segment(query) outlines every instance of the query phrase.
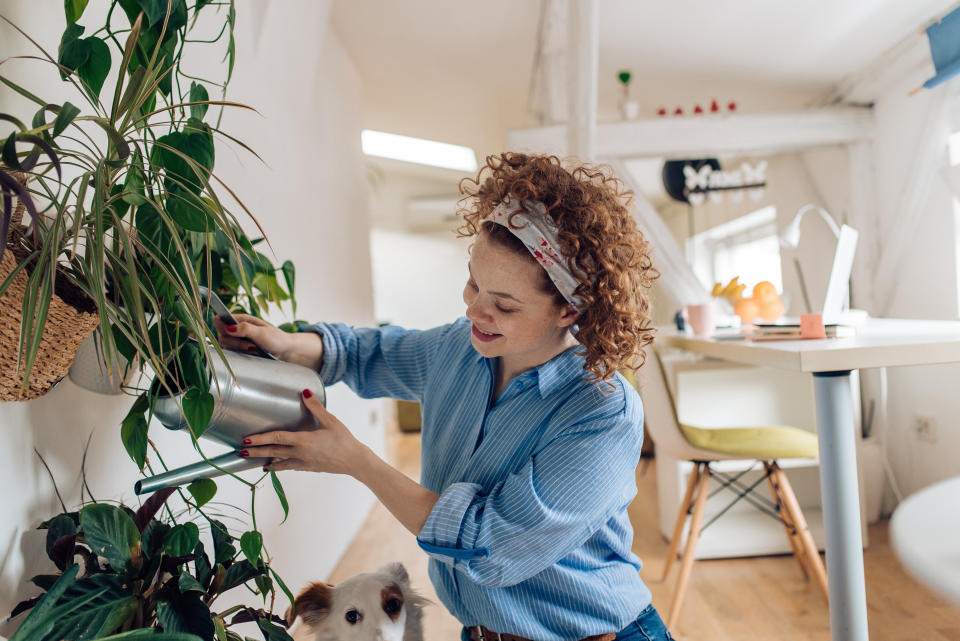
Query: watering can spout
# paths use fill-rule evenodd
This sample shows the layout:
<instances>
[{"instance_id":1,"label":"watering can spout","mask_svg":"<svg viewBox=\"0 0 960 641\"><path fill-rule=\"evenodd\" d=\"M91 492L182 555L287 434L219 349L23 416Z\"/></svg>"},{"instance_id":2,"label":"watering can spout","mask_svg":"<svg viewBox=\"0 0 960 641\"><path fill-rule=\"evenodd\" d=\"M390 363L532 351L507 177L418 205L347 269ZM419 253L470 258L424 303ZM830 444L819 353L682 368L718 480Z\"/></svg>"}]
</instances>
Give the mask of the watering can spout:
<instances>
[{"instance_id":1,"label":"watering can spout","mask_svg":"<svg viewBox=\"0 0 960 641\"><path fill-rule=\"evenodd\" d=\"M149 494L166 487L177 487L189 484L197 480L210 478L229 473L235 473L262 466L268 463L268 459L258 458L254 459L241 457L236 451L228 453L205 461L201 461L160 474L137 481L134 486L134 490L137 495Z\"/></svg>"}]
</instances>

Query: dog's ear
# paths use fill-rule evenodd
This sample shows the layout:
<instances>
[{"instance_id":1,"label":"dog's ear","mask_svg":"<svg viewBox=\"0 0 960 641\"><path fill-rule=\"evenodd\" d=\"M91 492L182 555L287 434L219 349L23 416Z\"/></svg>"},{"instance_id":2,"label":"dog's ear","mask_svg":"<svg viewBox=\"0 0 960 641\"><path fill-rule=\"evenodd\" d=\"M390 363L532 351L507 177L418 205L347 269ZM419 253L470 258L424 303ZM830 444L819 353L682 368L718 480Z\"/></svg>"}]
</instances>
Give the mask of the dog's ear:
<instances>
[{"instance_id":1,"label":"dog's ear","mask_svg":"<svg viewBox=\"0 0 960 641\"><path fill-rule=\"evenodd\" d=\"M328 615L331 607L333 596L333 586L322 583L312 583L296 597L294 604L296 615L302 618L307 625L316 625ZM290 619L289 609L286 617L289 623L293 623Z\"/></svg>"},{"instance_id":2,"label":"dog's ear","mask_svg":"<svg viewBox=\"0 0 960 641\"><path fill-rule=\"evenodd\" d=\"M389 575L393 580L402 585L409 585L409 576L405 567L401 562L391 562L378 569L378 572Z\"/></svg>"}]
</instances>

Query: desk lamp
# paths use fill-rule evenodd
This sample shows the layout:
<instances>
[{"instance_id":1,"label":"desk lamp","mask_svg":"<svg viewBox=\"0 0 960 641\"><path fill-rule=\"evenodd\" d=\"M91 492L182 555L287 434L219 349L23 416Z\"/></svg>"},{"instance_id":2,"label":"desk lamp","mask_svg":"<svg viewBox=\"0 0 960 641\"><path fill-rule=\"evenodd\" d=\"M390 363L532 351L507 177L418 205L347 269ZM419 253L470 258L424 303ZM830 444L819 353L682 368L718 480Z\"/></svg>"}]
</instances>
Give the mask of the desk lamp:
<instances>
[{"instance_id":1,"label":"desk lamp","mask_svg":"<svg viewBox=\"0 0 960 641\"><path fill-rule=\"evenodd\" d=\"M834 255L826 293L821 312L824 324L834 324L839 322L844 303L848 297L849 281L859 232L845 224L839 226L830 214L820 206L812 203L803 206L798 210L791 222L780 236L780 243L782 247L797 248L799 241L801 220L808 211L816 211L826 223L838 241ZM794 263L797 269L803 295L808 311L815 312L810 303L799 261L794 257Z\"/></svg>"}]
</instances>

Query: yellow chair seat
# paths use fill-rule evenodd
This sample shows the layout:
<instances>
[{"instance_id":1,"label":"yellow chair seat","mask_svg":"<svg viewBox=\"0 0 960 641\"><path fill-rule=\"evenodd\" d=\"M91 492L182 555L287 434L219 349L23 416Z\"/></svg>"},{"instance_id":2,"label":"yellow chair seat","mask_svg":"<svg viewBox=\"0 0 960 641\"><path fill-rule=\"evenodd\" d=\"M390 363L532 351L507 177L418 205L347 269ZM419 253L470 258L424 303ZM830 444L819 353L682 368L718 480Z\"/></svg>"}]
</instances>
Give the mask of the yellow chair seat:
<instances>
[{"instance_id":1,"label":"yellow chair seat","mask_svg":"<svg viewBox=\"0 0 960 641\"><path fill-rule=\"evenodd\" d=\"M795 427L785 426L770 426L708 429L680 423L681 430L690 444L698 448L728 455L767 460L786 458L816 458L818 454L818 440L815 434Z\"/></svg>"}]
</instances>

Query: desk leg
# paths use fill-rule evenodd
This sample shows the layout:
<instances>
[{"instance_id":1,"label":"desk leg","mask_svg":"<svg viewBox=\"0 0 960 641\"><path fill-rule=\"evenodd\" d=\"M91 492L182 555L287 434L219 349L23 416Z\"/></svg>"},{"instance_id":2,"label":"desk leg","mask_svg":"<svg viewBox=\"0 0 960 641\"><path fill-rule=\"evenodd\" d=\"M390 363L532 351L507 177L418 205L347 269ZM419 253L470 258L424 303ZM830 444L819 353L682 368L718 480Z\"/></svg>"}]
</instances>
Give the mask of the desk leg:
<instances>
[{"instance_id":1,"label":"desk leg","mask_svg":"<svg viewBox=\"0 0 960 641\"><path fill-rule=\"evenodd\" d=\"M868 632L855 443L855 433L849 371L814 373L820 461L821 494L826 538L826 565L828 580L831 635L833 641L868 641Z\"/></svg>"}]
</instances>

